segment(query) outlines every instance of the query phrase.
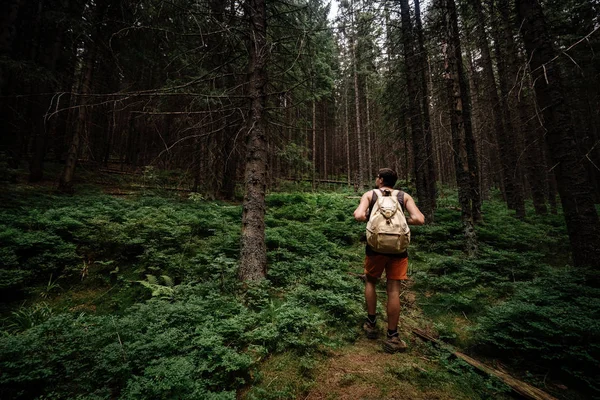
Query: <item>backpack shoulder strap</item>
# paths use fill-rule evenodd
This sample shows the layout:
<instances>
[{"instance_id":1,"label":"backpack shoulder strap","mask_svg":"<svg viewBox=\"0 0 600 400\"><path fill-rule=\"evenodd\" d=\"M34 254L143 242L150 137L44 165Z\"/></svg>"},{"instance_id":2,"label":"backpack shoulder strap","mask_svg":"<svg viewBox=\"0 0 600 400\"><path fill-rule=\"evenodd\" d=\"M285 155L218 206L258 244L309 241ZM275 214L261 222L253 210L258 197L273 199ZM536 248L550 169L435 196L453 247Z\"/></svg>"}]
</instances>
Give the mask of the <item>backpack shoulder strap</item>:
<instances>
[{"instance_id":1,"label":"backpack shoulder strap","mask_svg":"<svg viewBox=\"0 0 600 400\"><path fill-rule=\"evenodd\" d=\"M403 190L398 190L397 197L400 205L403 210L405 209L404 204L404 198L405 192L401 191Z\"/></svg>"},{"instance_id":2,"label":"backpack shoulder strap","mask_svg":"<svg viewBox=\"0 0 600 400\"><path fill-rule=\"evenodd\" d=\"M373 189L372 192L372 198L369 205L369 208L372 209L372 208L377 201L378 197L381 197L382 195L381 191L378 189Z\"/></svg>"},{"instance_id":3,"label":"backpack shoulder strap","mask_svg":"<svg viewBox=\"0 0 600 400\"><path fill-rule=\"evenodd\" d=\"M377 202L378 195L378 191L380 195L382 193L377 189L373 189L372 192L372 198L369 204L369 207L367 211L367 220L370 219L370 215L376 202Z\"/></svg>"}]
</instances>

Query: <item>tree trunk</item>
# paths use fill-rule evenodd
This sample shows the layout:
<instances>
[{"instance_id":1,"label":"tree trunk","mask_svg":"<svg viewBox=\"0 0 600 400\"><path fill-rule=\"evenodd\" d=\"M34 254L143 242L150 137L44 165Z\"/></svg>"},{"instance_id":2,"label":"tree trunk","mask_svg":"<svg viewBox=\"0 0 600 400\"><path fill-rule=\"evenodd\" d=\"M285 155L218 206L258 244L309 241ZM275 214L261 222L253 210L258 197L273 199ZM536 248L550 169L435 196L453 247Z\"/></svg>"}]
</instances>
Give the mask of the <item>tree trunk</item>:
<instances>
[{"instance_id":1,"label":"tree trunk","mask_svg":"<svg viewBox=\"0 0 600 400\"><path fill-rule=\"evenodd\" d=\"M483 79L490 102L490 110L493 120L494 131L499 147L501 168L503 183L509 208L516 210L517 217L525 218L525 211L523 194L519 179L515 172L517 156L514 144L515 140L506 97L508 93L506 85L507 79L507 73L505 62L506 53L501 51L497 34L494 41L496 48L496 57L498 65L498 73L502 89L502 97L499 96L493 69L488 41L485 29L485 20L480 0L469 0L475 12L477 19L477 23L475 27L478 46L481 53L481 62Z\"/></svg>"},{"instance_id":2,"label":"tree trunk","mask_svg":"<svg viewBox=\"0 0 600 400\"><path fill-rule=\"evenodd\" d=\"M245 194L243 204L240 263L239 278L243 281L259 280L265 277L267 260L266 255L265 232L265 200L267 161L267 148L265 112L266 96L265 88L267 83L267 63L269 52L267 41L266 14L265 0L246 0L245 4L250 23L249 34L249 42L250 56L248 90L251 103L247 121L246 144Z\"/></svg>"},{"instance_id":3,"label":"tree trunk","mask_svg":"<svg viewBox=\"0 0 600 400\"><path fill-rule=\"evenodd\" d=\"M556 54L546 24L541 6L537 0L516 0L515 3L522 27L521 32L525 45L533 78L536 96L546 131L546 137L554 171L571 244L574 264L578 266L592 266L598 268L600 264L600 223L594 203L594 193L585 168L582 162L583 158L578 154L570 111L565 101L558 62L553 60Z\"/></svg>"},{"instance_id":4,"label":"tree trunk","mask_svg":"<svg viewBox=\"0 0 600 400\"><path fill-rule=\"evenodd\" d=\"M312 172L312 190L314 191L316 188L316 160L317 162L316 155L316 102L313 98L312 103Z\"/></svg>"},{"instance_id":5,"label":"tree trunk","mask_svg":"<svg viewBox=\"0 0 600 400\"><path fill-rule=\"evenodd\" d=\"M459 203L461 207L461 217L463 225L465 240L465 249L470 258L477 253L477 240L474 225L476 208L475 204L477 200L473 196L475 191L473 187L474 182L472 178L474 174L471 168L472 160L468 153L469 138L467 132L470 128L470 119L468 99L464 91L464 85L461 81L465 76L461 77L462 63L456 8L453 0L446 0L447 20L446 24L448 43L445 63L446 67L445 75L447 88L447 96L451 117L451 128L456 178L459 195Z\"/></svg>"},{"instance_id":6,"label":"tree trunk","mask_svg":"<svg viewBox=\"0 0 600 400\"><path fill-rule=\"evenodd\" d=\"M46 152L48 134L46 125L47 121L45 116L48 106L47 95L39 94L33 98L36 98L35 103L32 107L32 117L34 120L31 125L33 132L33 145L31 158L29 164L29 182L39 182L43 180L43 165Z\"/></svg>"},{"instance_id":7,"label":"tree trunk","mask_svg":"<svg viewBox=\"0 0 600 400\"><path fill-rule=\"evenodd\" d=\"M423 124L421 110L421 104L419 100L419 76L417 73L417 58L414 51L415 44L408 0L400 0L403 46L404 57L406 64L406 80L408 99L408 105L413 147L414 168L416 183L416 190L420 208L425 216L425 220L429 222L433 220L433 210L431 198L431 189L428 183L429 175L429 165L426 150L426 142L423 130Z\"/></svg>"},{"instance_id":8,"label":"tree trunk","mask_svg":"<svg viewBox=\"0 0 600 400\"><path fill-rule=\"evenodd\" d=\"M19 11L21 0L7 0L0 13L0 57L9 55L10 54L15 36L15 24ZM4 86L6 82L6 77L2 67L0 67L0 96L5 94Z\"/></svg>"},{"instance_id":9,"label":"tree trunk","mask_svg":"<svg viewBox=\"0 0 600 400\"><path fill-rule=\"evenodd\" d=\"M354 37L351 37L351 44L354 85L355 111L357 140L358 162L358 178L357 184L360 191L364 186L364 157L362 145L362 138L360 114L360 100L358 78L358 70L356 52L356 41Z\"/></svg>"},{"instance_id":10,"label":"tree trunk","mask_svg":"<svg viewBox=\"0 0 600 400\"><path fill-rule=\"evenodd\" d=\"M372 149L371 126L370 109L369 94L369 90L368 79L367 77L365 86L366 116L366 134L367 144L366 142L367 150L367 159L368 177L371 178L374 173L372 159Z\"/></svg>"},{"instance_id":11,"label":"tree trunk","mask_svg":"<svg viewBox=\"0 0 600 400\"><path fill-rule=\"evenodd\" d=\"M351 185L351 167L350 144L350 140L349 117L348 94L348 88L349 84L347 78L345 81L345 94L344 98L345 106L345 114L344 112L345 119L344 128L345 126L346 149L347 174L348 187L352 186Z\"/></svg>"},{"instance_id":12,"label":"tree trunk","mask_svg":"<svg viewBox=\"0 0 600 400\"><path fill-rule=\"evenodd\" d=\"M436 184L436 165L433 144L433 139L429 106L429 94L427 74L428 70L428 58L424 43L424 36L421 18L420 4L419 0L414 0L416 28L418 49L418 67L420 71L419 81L421 97L422 118L423 128L423 134L425 141L425 152L427 159L427 182L432 211L429 221L430 223L434 222L433 218L436 207L436 199L437 195Z\"/></svg>"},{"instance_id":13,"label":"tree trunk","mask_svg":"<svg viewBox=\"0 0 600 400\"><path fill-rule=\"evenodd\" d=\"M59 179L58 191L65 193L73 193L73 178L80 150L80 143L86 132L88 124L88 112L87 105L89 101L87 96L91 91L92 79L97 50L97 44L93 40L88 43L88 48L83 71L80 98L80 105L78 109L77 125L73 135L72 141L67 156L65 166Z\"/></svg>"}]
</instances>

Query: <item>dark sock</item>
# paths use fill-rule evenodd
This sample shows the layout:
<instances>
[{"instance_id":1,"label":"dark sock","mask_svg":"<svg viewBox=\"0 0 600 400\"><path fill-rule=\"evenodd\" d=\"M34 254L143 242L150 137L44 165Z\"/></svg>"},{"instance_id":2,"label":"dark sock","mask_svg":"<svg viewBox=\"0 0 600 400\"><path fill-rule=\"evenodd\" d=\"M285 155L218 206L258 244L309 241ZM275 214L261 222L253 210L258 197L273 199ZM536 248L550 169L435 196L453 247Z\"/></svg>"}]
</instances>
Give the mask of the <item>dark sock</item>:
<instances>
[{"instance_id":1,"label":"dark sock","mask_svg":"<svg viewBox=\"0 0 600 400\"><path fill-rule=\"evenodd\" d=\"M376 322L376 315L374 315L368 314L367 318L367 322L372 326L374 326Z\"/></svg>"},{"instance_id":2,"label":"dark sock","mask_svg":"<svg viewBox=\"0 0 600 400\"><path fill-rule=\"evenodd\" d=\"M388 339L389 338L396 336L399 336L398 331L397 329L393 330L388 329L387 332Z\"/></svg>"}]
</instances>

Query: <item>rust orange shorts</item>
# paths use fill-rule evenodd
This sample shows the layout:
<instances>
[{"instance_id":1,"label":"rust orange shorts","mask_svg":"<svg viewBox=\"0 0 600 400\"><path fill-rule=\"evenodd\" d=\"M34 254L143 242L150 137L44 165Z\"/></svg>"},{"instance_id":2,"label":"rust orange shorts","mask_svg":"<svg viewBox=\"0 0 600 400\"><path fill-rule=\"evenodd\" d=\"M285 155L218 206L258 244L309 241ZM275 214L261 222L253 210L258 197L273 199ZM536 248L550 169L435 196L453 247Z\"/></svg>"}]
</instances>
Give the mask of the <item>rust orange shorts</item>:
<instances>
[{"instance_id":1,"label":"rust orange shorts","mask_svg":"<svg viewBox=\"0 0 600 400\"><path fill-rule=\"evenodd\" d=\"M392 257L385 255L378 254L365 257L364 266L364 272L371 277L376 278L380 278L385 269L387 279L394 280L404 280L408 279L407 275L408 267L408 257L402 258Z\"/></svg>"}]
</instances>

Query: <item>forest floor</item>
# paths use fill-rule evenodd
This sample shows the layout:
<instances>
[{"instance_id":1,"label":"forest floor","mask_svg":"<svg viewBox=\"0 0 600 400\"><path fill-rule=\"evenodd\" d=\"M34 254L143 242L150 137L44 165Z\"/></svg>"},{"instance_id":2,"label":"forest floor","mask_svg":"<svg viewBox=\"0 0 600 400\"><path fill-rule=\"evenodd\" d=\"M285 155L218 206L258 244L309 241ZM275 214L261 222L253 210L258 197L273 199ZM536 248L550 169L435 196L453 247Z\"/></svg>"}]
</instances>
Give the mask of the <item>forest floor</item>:
<instances>
[{"instance_id":1,"label":"forest floor","mask_svg":"<svg viewBox=\"0 0 600 400\"><path fill-rule=\"evenodd\" d=\"M406 352L391 354L384 352L382 348L387 322L384 318L378 318L379 338L371 340L362 335L354 342L332 350L326 350L316 364L298 368L298 357L290 353L274 356L266 361L260 369L263 376L260 388L271 393L282 393L281 398L294 398L290 394L295 393L297 399L312 400L409 400L456 400L480 398L477 386L482 384L502 387L499 380L477 372L464 364L459 367L454 366L455 373L463 369L464 376L458 377L447 374L450 363L461 364L448 351L437 349L430 343L425 342L412 333L413 328L431 333L433 322L427 319L417 305L415 292L411 291L409 282L401 293L401 303L402 309L398 328L402 339L409 345ZM385 276L378 286L378 300L380 309L386 309ZM496 392L495 399L514 399L507 386ZM239 392L238 399L254 398L251 390Z\"/></svg>"},{"instance_id":2,"label":"forest floor","mask_svg":"<svg viewBox=\"0 0 600 400\"><path fill-rule=\"evenodd\" d=\"M476 321L471 313L462 311L463 302L474 297L462 297L462 283L474 281L477 270L459 257L452 258L452 233L455 204L448 201L445 207L440 207L439 224L419 233L411 257L411 278L401 293L400 336L409 345L405 353L387 354L382 349L386 326L385 315L386 300L385 277L377 287L379 340L368 340L362 332L360 277L365 244L347 243L349 232L356 237L358 228L347 223L349 199L356 200L350 192L321 197L292 192L272 194L270 219L271 243L280 258L298 254L303 263L273 262L278 269L272 278L293 297L296 286L304 289L293 304L277 294L271 315L266 311L257 317L271 319L267 328L282 330L290 344L279 349L274 343L264 355L258 355L248 373L247 386L226 388L240 400L271 399L515 399L514 392L498 379L480 371L455 356L449 346L439 347L413 333L416 329L464 350ZM62 231L74 232L79 248L97 255L96 263L90 257L72 266L73 273L81 276L81 282L68 289L66 284L42 280L39 287L31 288L32 297L30 310L36 311L34 301L53 309L87 313L91 317L117 314L151 296L142 286L143 274L158 274L156 265L162 265L161 273L175 276L187 260L172 254L199 254L212 262L197 258L184 265L201 275L205 264L219 267L220 280L229 273L235 281L235 262L223 256L214 262L214 252L203 253L211 246L222 246L221 254L235 254L235 245L225 239L236 232L237 203L213 203L201 197L170 189L159 195L144 186L101 176L100 180L73 197L45 197L53 188L51 183L14 186L12 195L23 202L30 197L38 201L18 208L15 200L14 216L5 214L6 225L34 227L43 233L34 242L30 232L12 229L19 234L13 247L18 249L33 242L38 248L55 248L57 243L70 245L71 236L60 237ZM450 306L438 300L442 307L454 306L458 311L430 315L431 304L435 304L436 293L422 282L427 278L422 273L443 250L448 254L442 278L448 279L454 268L460 276L445 299ZM319 330L327 340L309 346L300 320L321 312L320 321L335 320L331 327L319 321ZM322 264L324 242L345 257L322 281L312 285L318 274L311 273L312 269L328 268L329 258ZM564 399L580 399L567 394L565 386L554 384L544 378L533 382L550 393L565 393ZM331 216L318 221L310 219L316 206L326 207ZM192 223L209 228L196 232L193 243L184 228ZM478 357L480 361L501 371L508 369L494 360ZM512 375L528 381L528 371L520 371L513 365ZM134 260L131 255L141 244L152 251L137 255ZM294 285L284 286L287 274L296 276ZM102 243L120 253L103 253ZM310 236L307 228L330 235ZM488 232L488 240L497 240L496 231ZM222 237L214 235L216 225L222 230ZM50 250L47 257L55 257L63 255ZM484 296L477 285L476 298ZM325 242L329 236L338 240L334 243ZM221 318L223 324L237 322ZM148 257L144 265L139 257ZM429 253L433 247L438 253Z\"/></svg>"}]
</instances>

